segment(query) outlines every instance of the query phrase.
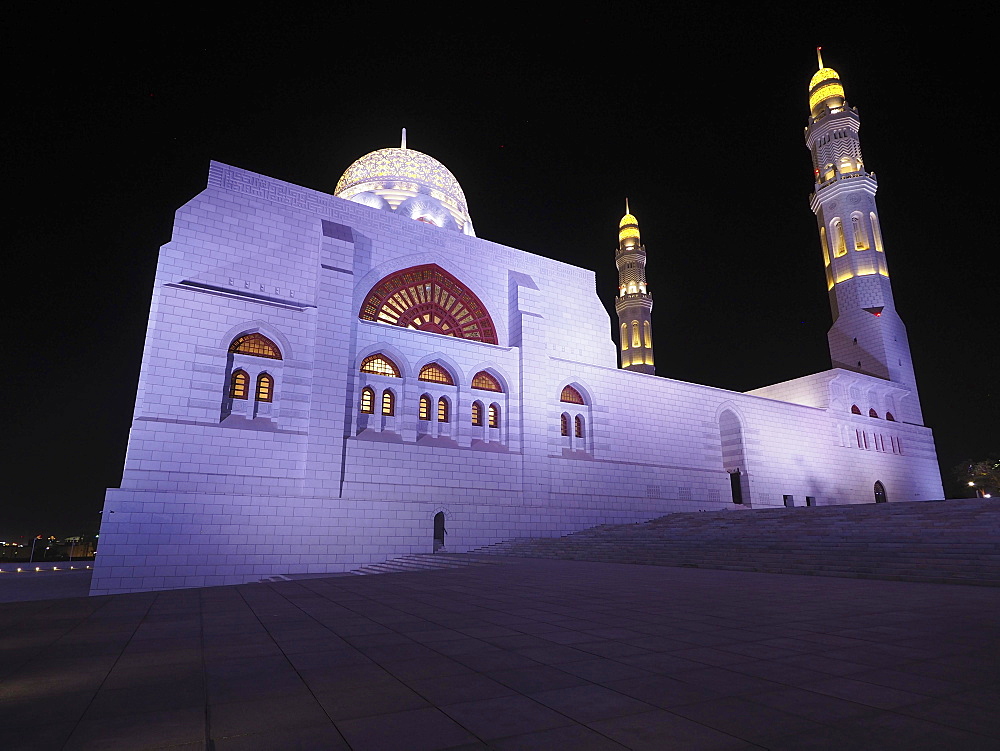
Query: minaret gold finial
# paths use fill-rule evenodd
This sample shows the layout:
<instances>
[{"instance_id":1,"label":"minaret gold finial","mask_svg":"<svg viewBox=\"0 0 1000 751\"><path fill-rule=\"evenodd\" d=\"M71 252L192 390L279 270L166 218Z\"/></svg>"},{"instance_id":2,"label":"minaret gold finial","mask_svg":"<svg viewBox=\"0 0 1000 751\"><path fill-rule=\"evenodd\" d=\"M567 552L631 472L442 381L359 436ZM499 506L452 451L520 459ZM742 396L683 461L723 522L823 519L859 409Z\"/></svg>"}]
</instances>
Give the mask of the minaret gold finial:
<instances>
[{"instance_id":1,"label":"minaret gold finial","mask_svg":"<svg viewBox=\"0 0 1000 751\"><path fill-rule=\"evenodd\" d=\"M407 149L406 140L406 128L404 127L402 128L401 143L401 149Z\"/></svg>"},{"instance_id":2,"label":"minaret gold finial","mask_svg":"<svg viewBox=\"0 0 1000 751\"><path fill-rule=\"evenodd\" d=\"M822 47L818 46L816 49L818 61L818 68L821 69L824 67L821 53Z\"/></svg>"},{"instance_id":3,"label":"minaret gold finial","mask_svg":"<svg viewBox=\"0 0 1000 751\"><path fill-rule=\"evenodd\" d=\"M626 214L630 214L628 199L626 196Z\"/></svg>"}]
</instances>

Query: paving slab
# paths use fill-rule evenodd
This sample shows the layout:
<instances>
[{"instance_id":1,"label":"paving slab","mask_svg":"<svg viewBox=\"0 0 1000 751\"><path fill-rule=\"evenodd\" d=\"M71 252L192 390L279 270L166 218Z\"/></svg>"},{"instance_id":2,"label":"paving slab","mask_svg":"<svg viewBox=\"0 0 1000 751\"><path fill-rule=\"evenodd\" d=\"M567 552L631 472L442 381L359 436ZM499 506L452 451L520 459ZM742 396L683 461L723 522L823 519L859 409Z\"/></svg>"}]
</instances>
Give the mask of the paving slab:
<instances>
[{"instance_id":1,"label":"paving slab","mask_svg":"<svg viewBox=\"0 0 1000 751\"><path fill-rule=\"evenodd\" d=\"M230 587L12 602L0 605L0 745L34 751L99 748L330 749L689 749L998 748L1000 733L995 707L1000 693L1000 591L995 588L510 557L494 564L359 577L315 577Z\"/></svg>"}]
</instances>

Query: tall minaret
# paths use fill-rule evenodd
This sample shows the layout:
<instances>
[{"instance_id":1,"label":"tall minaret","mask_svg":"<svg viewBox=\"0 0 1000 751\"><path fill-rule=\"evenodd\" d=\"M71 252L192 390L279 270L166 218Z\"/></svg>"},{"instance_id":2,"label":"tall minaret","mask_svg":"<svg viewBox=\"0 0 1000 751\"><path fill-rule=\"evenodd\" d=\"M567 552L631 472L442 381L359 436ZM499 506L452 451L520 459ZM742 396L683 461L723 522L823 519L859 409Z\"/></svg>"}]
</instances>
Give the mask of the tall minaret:
<instances>
[{"instance_id":1,"label":"tall minaret","mask_svg":"<svg viewBox=\"0 0 1000 751\"><path fill-rule=\"evenodd\" d=\"M646 256L645 248L641 243L637 219L630 212L626 198L626 213L620 221L619 236L619 246L616 252L616 263L619 273L619 293L615 305L619 321L621 360L621 368L649 374L655 374L652 342L651 321L652 298L647 289L645 274Z\"/></svg>"},{"instance_id":2,"label":"tall minaret","mask_svg":"<svg viewBox=\"0 0 1000 751\"><path fill-rule=\"evenodd\" d=\"M828 334L833 366L886 379L899 384L912 393L903 400L907 405L902 420L923 424L905 326L895 311L875 199L877 188L876 175L865 170L859 139L860 118L856 109L849 106L838 73L822 64L821 48L817 48L818 67L809 84L809 104L811 112L804 137L812 156L815 188L809 203L817 218L834 323Z\"/></svg>"}]
</instances>

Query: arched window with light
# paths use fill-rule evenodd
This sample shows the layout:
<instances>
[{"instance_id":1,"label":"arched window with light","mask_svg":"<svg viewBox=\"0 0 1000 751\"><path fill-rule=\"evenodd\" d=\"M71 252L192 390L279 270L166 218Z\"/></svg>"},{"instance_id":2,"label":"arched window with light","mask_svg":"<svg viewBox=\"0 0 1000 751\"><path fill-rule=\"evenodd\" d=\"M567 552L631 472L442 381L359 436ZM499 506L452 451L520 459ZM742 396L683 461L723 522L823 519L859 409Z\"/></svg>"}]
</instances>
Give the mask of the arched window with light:
<instances>
[{"instance_id":1,"label":"arched window with light","mask_svg":"<svg viewBox=\"0 0 1000 751\"><path fill-rule=\"evenodd\" d=\"M367 414L374 414L374 405L375 391L370 387L365 386L361 391L360 412Z\"/></svg>"},{"instance_id":2,"label":"arched window with light","mask_svg":"<svg viewBox=\"0 0 1000 751\"><path fill-rule=\"evenodd\" d=\"M488 407L488 423L490 428L500 428L500 408L498 404L494 403Z\"/></svg>"},{"instance_id":3,"label":"arched window with light","mask_svg":"<svg viewBox=\"0 0 1000 751\"><path fill-rule=\"evenodd\" d=\"M395 395L391 390L387 389L383 391L382 398L382 407L381 414L384 416L394 416L395 412Z\"/></svg>"},{"instance_id":4,"label":"arched window with light","mask_svg":"<svg viewBox=\"0 0 1000 751\"><path fill-rule=\"evenodd\" d=\"M256 401L260 402L269 403L273 401L274 380L268 373L262 373L257 377L256 392Z\"/></svg>"},{"instance_id":5,"label":"arched window with light","mask_svg":"<svg viewBox=\"0 0 1000 751\"><path fill-rule=\"evenodd\" d=\"M233 372L230 381L230 390L229 394L230 398L235 399L244 400L248 399L249 391L249 376L244 370L240 369Z\"/></svg>"},{"instance_id":6,"label":"arched window with light","mask_svg":"<svg viewBox=\"0 0 1000 751\"><path fill-rule=\"evenodd\" d=\"M438 412L437 416L438 422L444 423L448 423L450 415L449 403L446 397L440 397L438 400Z\"/></svg>"},{"instance_id":7,"label":"arched window with light","mask_svg":"<svg viewBox=\"0 0 1000 751\"><path fill-rule=\"evenodd\" d=\"M425 421L429 421L431 418L431 400L429 395L424 394L419 397L418 406L418 419Z\"/></svg>"}]
</instances>

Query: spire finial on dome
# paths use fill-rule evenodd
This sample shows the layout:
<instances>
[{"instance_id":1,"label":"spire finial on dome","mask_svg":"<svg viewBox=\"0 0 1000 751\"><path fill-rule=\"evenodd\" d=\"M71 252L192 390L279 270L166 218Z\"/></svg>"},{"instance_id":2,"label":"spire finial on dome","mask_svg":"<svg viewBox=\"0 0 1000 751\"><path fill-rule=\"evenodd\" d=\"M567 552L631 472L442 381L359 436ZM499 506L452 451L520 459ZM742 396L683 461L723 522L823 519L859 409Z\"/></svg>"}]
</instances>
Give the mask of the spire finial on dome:
<instances>
[{"instance_id":1,"label":"spire finial on dome","mask_svg":"<svg viewBox=\"0 0 1000 751\"><path fill-rule=\"evenodd\" d=\"M818 45L816 49L818 61L818 69L822 69L824 66L821 53L822 47Z\"/></svg>"},{"instance_id":2,"label":"spire finial on dome","mask_svg":"<svg viewBox=\"0 0 1000 751\"><path fill-rule=\"evenodd\" d=\"M630 214L628 198L626 196L626 214Z\"/></svg>"},{"instance_id":3,"label":"spire finial on dome","mask_svg":"<svg viewBox=\"0 0 1000 751\"><path fill-rule=\"evenodd\" d=\"M401 137L401 149L407 149L406 140L406 129L407 128L403 127Z\"/></svg>"}]
</instances>

